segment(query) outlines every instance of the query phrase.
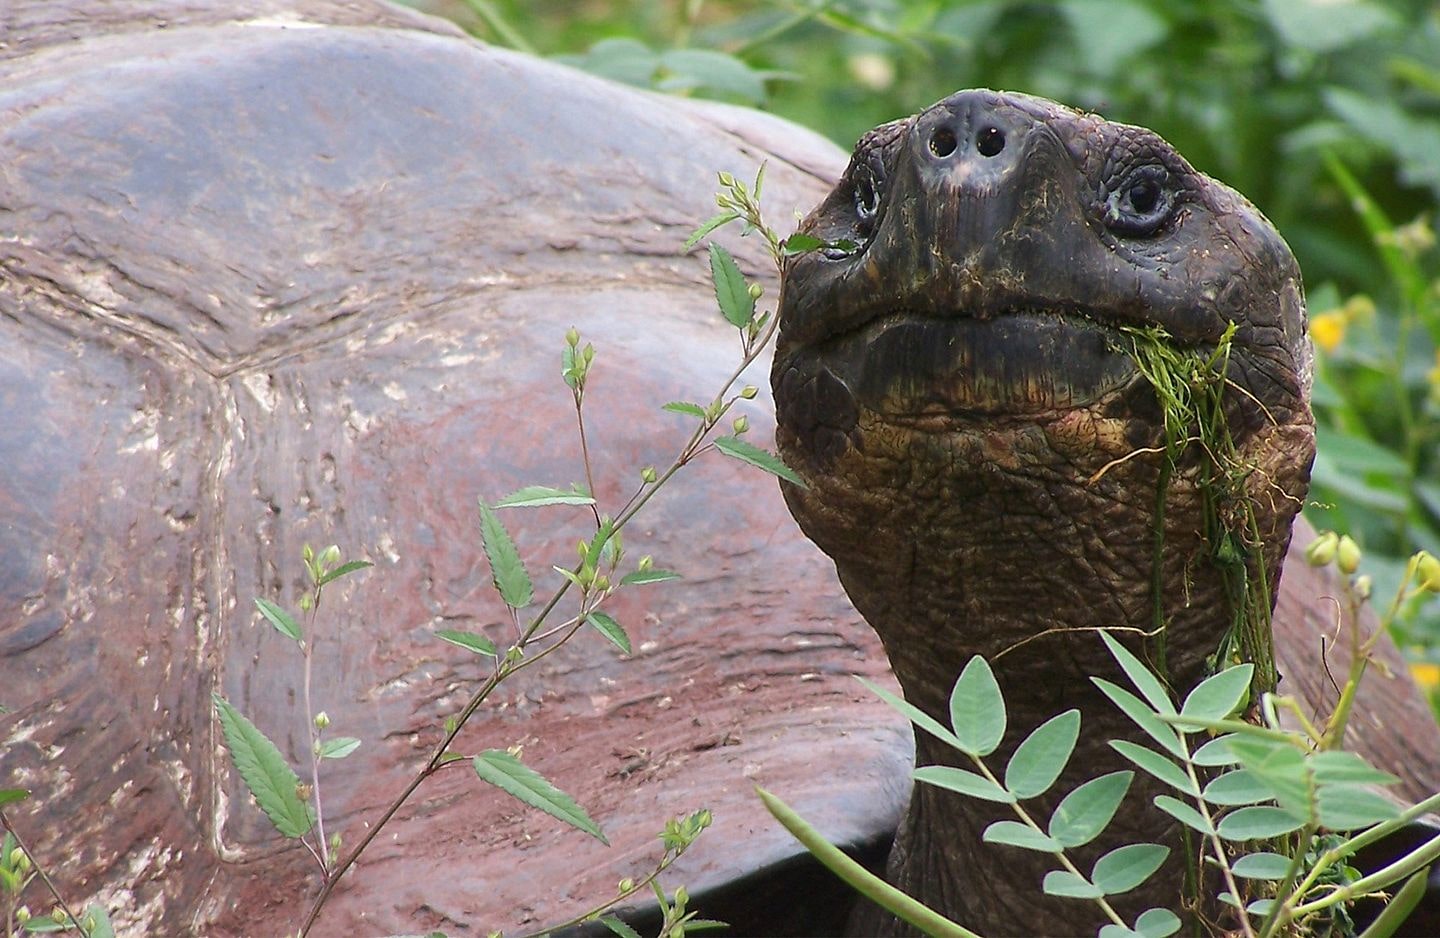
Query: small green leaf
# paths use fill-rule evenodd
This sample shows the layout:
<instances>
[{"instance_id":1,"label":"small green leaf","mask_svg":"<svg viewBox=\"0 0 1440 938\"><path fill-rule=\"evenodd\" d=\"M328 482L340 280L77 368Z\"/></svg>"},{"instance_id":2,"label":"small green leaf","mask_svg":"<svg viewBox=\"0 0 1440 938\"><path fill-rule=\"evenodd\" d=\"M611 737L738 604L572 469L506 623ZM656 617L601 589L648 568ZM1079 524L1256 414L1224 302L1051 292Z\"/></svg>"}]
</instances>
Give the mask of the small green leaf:
<instances>
[{"instance_id":1,"label":"small green leaf","mask_svg":"<svg viewBox=\"0 0 1440 938\"><path fill-rule=\"evenodd\" d=\"M1079 786L1063 799L1053 813L1048 826L1049 835L1068 848L1084 845L1100 834L1110 822L1129 788L1134 776L1132 771L1125 770L1111 773L1093 779Z\"/></svg>"},{"instance_id":2,"label":"small green leaf","mask_svg":"<svg viewBox=\"0 0 1440 938\"><path fill-rule=\"evenodd\" d=\"M913 777L917 780L972 797L988 801L1013 804L1016 800L1014 795L979 774L962 769L946 766L924 766L914 770Z\"/></svg>"},{"instance_id":3,"label":"small green leaf","mask_svg":"<svg viewBox=\"0 0 1440 938\"><path fill-rule=\"evenodd\" d=\"M1227 840L1240 841L1268 839L1297 830L1305 824L1304 818L1297 818L1281 808L1272 806L1255 806L1236 809L1221 819L1217 828L1218 835Z\"/></svg>"},{"instance_id":4,"label":"small green leaf","mask_svg":"<svg viewBox=\"0 0 1440 938\"><path fill-rule=\"evenodd\" d=\"M1135 724L1168 751L1178 758L1184 758L1186 753L1176 730L1160 721L1148 706L1136 696L1115 684L1100 678L1092 677L1092 681Z\"/></svg>"},{"instance_id":5,"label":"small green leaf","mask_svg":"<svg viewBox=\"0 0 1440 938\"><path fill-rule=\"evenodd\" d=\"M1253 915L1261 917L1268 916L1274 908L1275 900L1272 898L1263 898L1252 901L1245 907L1247 912Z\"/></svg>"},{"instance_id":6,"label":"small green leaf","mask_svg":"<svg viewBox=\"0 0 1440 938\"><path fill-rule=\"evenodd\" d=\"M711 269L716 299L722 313L728 322L737 327L747 326L755 316L755 299L750 295L748 285L733 257L726 249L712 242L709 246Z\"/></svg>"},{"instance_id":7,"label":"small green leaf","mask_svg":"<svg viewBox=\"0 0 1440 938\"><path fill-rule=\"evenodd\" d=\"M113 925L104 906L96 902L90 904L83 914L86 926L85 934L86 938L116 938Z\"/></svg>"},{"instance_id":8,"label":"small green leaf","mask_svg":"<svg viewBox=\"0 0 1440 938\"><path fill-rule=\"evenodd\" d=\"M323 574L316 583L317 586L323 586L359 570L374 566L372 562L364 560L353 560L345 563Z\"/></svg>"},{"instance_id":9,"label":"small green leaf","mask_svg":"<svg viewBox=\"0 0 1440 938\"><path fill-rule=\"evenodd\" d=\"M299 626L295 621L283 608L268 600L257 597L253 602L265 618L271 623L273 627L283 635L297 642L303 641L302 632Z\"/></svg>"},{"instance_id":10,"label":"small green leaf","mask_svg":"<svg viewBox=\"0 0 1440 938\"><path fill-rule=\"evenodd\" d=\"M1245 769L1249 770L1253 777L1268 788L1272 797L1279 802L1280 806L1297 818L1309 817L1312 811L1313 786L1310 772L1303 753L1291 742L1259 737L1241 737L1231 742L1231 750L1240 757Z\"/></svg>"},{"instance_id":11,"label":"small green leaf","mask_svg":"<svg viewBox=\"0 0 1440 938\"><path fill-rule=\"evenodd\" d=\"M1375 768L1357 753L1340 750L1315 752L1307 757L1317 784L1344 783L1389 785L1398 783L1399 779L1394 775Z\"/></svg>"},{"instance_id":12,"label":"small green leaf","mask_svg":"<svg viewBox=\"0 0 1440 938\"><path fill-rule=\"evenodd\" d=\"M30 796L30 791L25 789L0 789L0 807L22 801Z\"/></svg>"},{"instance_id":13,"label":"small green leaf","mask_svg":"<svg viewBox=\"0 0 1440 938\"><path fill-rule=\"evenodd\" d=\"M1240 760L1229 747L1233 734L1227 734L1212 739L1197 748L1191 756L1191 761L1196 765L1210 767L1236 764Z\"/></svg>"},{"instance_id":14,"label":"small green leaf","mask_svg":"<svg viewBox=\"0 0 1440 938\"><path fill-rule=\"evenodd\" d=\"M605 915L600 920L612 933L620 938L641 938L640 934L627 924L614 915Z\"/></svg>"},{"instance_id":15,"label":"small green leaf","mask_svg":"<svg viewBox=\"0 0 1440 938\"><path fill-rule=\"evenodd\" d=\"M1146 938L1166 938L1180 929L1182 924L1178 916L1169 909L1157 908L1151 908L1137 918L1134 929Z\"/></svg>"},{"instance_id":16,"label":"small green leaf","mask_svg":"<svg viewBox=\"0 0 1440 938\"><path fill-rule=\"evenodd\" d=\"M1072 709L1054 717L1035 729L1017 748L1006 767L1005 787L1018 798L1034 797L1048 790L1060 775L1074 750L1080 727L1080 712Z\"/></svg>"},{"instance_id":17,"label":"small green leaf","mask_svg":"<svg viewBox=\"0 0 1440 938\"><path fill-rule=\"evenodd\" d=\"M697 417L702 419L706 418L707 414L706 410L700 405L688 402L677 401L673 401L663 405L662 409L666 411L681 414Z\"/></svg>"},{"instance_id":18,"label":"small green leaf","mask_svg":"<svg viewBox=\"0 0 1440 938\"><path fill-rule=\"evenodd\" d=\"M627 655L631 654L631 642L623 628L607 613L600 611L592 611L586 614L585 621L592 626L611 642L623 653Z\"/></svg>"},{"instance_id":19,"label":"small green leaf","mask_svg":"<svg viewBox=\"0 0 1440 938\"><path fill-rule=\"evenodd\" d=\"M1211 804L1225 806L1251 805L1259 802L1273 800L1273 791L1249 769L1238 769L1214 778L1205 788L1202 797Z\"/></svg>"},{"instance_id":20,"label":"small green leaf","mask_svg":"<svg viewBox=\"0 0 1440 938\"><path fill-rule=\"evenodd\" d=\"M1181 716L1203 719L1222 719L1233 713L1247 698L1254 671L1254 664L1247 663L1228 668L1210 677L1194 688L1187 697L1181 709Z\"/></svg>"},{"instance_id":21,"label":"small green leaf","mask_svg":"<svg viewBox=\"0 0 1440 938\"><path fill-rule=\"evenodd\" d=\"M1161 845L1145 843L1122 846L1109 852L1096 861L1090 879L1093 884L1107 895L1123 894L1137 887L1157 871L1169 855L1169 848Z\"/></svg>"},{"instance_id":22,"label":"small green leaf","mask_svg":"<svg viewBox=\"0 0 1440 938\"><path fill-rule=\"evenodd\" d=\"M493 658L497 656L497 650L493 642L483 635L466 631L456 630L438 630L434 633L437 638L472 652Z\"/></svg>"},{"instance_id":23,"label":"small green leaf","mask_svg":"<svg viewBox=\"0 0 1440 938\"><path fill-rule=\"evenodd\" d=\"M493 508L499 509L517 507L537 507L557 505L582 506L595 505L594 499L580 491L567 491L545 486L526 486L497 502Z\"/></svg>"},{"instance_id":24,"label":"small green leaf","mask_svg":"<svg viewBox=\"0 0 1440 938\"><path fill-rule=\"evenodd\" d=\"M705 237L715 230L739 218L738 214L732 211L722 211L709 219L697 228L687 239L684 244L684 252L688 252Z\"/></svg>"},{"instance_id":25,"label":"small green leaf","mask_svg":"<svg viewBox=\"0 0 1440 938\"><path fill-rule=\"evenodd\" d=\"M1256 852L1238 858L1232 865L1232 870L1235 875L1243 878L1276 881L1284 879L1291 867L1291 858L1271 852Z\"/></svg>"},{"instance_id":26,"label":"small green leaf","mask_svg":"<svg viewBox=\"0 0 1440 938\"><path fill-rule=\"evenodd\" d=\"M331 739L324 740L321 745L320 757L328 759L342 759L354 752L359 746L361 741L357 738L351 737L336 737Z\"/></svg>"},{"instance_id":27,"label":"small green leaf","mask_svg":"<svg viewBox=\"0 0 1440 938\"><path fill-rule=\"evenodd\" d=\"M782 253L786 256L793 256L825 249L842 252L848 254L854 253L858 247L856 242L846 239L827 241L806 233L794 232L781 243Z\"/></svg>"},{"instance_id":28,"label":"small green leaf","mask_svg":"<svg viewBox=\"0 0 1440 938\"><path fill-rule=\"evenodd\" d=\"M775 454L733 436L724 436L713 439L714 447L723 453L764 470L801 488L808 488L803 479L779 459Z\"/></svg>"},{"instance_id":29,"label":"small green leaf","mask_svg":"<svg viewBox=\"0 0 1440 938\"><path fill-rule=\"evenodd\" d=\"M238 772L258 804L280 833L288 838L299 838L310 830L314 819L311 807L297 796L298 776L285 761L275 745L241 713L217 693L212 695L226 744Z\"/></svg>"},{"instance_id":30,"label":"small green leaf","mask_svg":"<svg viewBox=\"0 0 1440 938\"><path fill-rule=\"evenodd\" d=\"M1367 827L1399 816L1401 810L1382 794L1358 785L1342 784L1330 784L1320 788L1317 797L1319 821L1326 828L1337 831L1352 830Z\"/></svg>"},{"instance_id":31,"label":"small green leaf","mask_svg":"<svg viewBox=\"0 0 1440 938\"><path fill-rule=\"evenodd\" d=\"M504 602L513 608L522 608L533 602L533 586L512 540L493 510L481 499L479 506L481 517L482 547L491 567L493 581Z\"/></svg>"},{"instance_id":32,"label":"small green leaf","mask_svg":"<svg viewBox=\"0 0 1440 938\"><path fill-rule=\"evenodd\" d=\"M507 751L491 749L475 756L472 761L476 773L484 781L497 787L524 802L594 837L609 847L609 842L599 827L575 801Z\"/></svg>"},{"instance_id":33,"label":"small green leaf","mask_svg":"<svg viewBox=\"0 0 1440 938\"><path fill-rule=\"evenodd\" d=\"M1159 795L1154 798L1154 805L1192 829L1203 834L1213 833L1213 829L1205 817L1194 808L1168 795Z\"/></svg>"},{"instance_id":34,"label":"small green leaf","mask_svg":"<svg viewBox=\"0 0 1440 938\"><path fill-rule=\"evenodd\" d=\"M641 585L682 579L682 575L673 571L656 568L642 571L637 570L623 576L620 581L621 585Z\"/></svg>"},{"instance_id":35,"label":"small green leaf","mask_svg":"<svg viewBox=\"0 0 1440 938\"><path fill-rule=\"evenodd\" d=\"M1001 820L993 823L987 827L982 836L983 842L1003 844L1046 853L1059 853L1064 848L1057 840L1024 824L1015 821Z\"/></svg>"},{"instance_id":36,"label":"small green leaf","mask_svg":"<svg viewBox=\"0 0 1440 938\"><path fill-rule=\"evenodd\" d=\"M960 743L956 736L936 720L905 700L857 676L856 679L869 690L920 728L955 749L961 749Z\"/></svg>"},{"instance_id":37,"label":"small green leaf","mask_svg":"<svg viewBox=\"0 0 1440 938\"><path fill-rule=\"evenodd\" d=\"M975 655L967 663L953 687L949 703L951 724L961 751L975 757L987 756L997 748L1004 735L1007 717L1004 700L990 665L982 656Z\"/></svg>"},{"instance_id":38,"label":"small green leaf","mask_svg":"<svg viewBox=\"0 0 1440 938\"><path fill-rule=\"evenodd\" d=\"M1130 761L1154 777L1184 794L1191 795L1195 794L1195 784L1187 774L1171 759L1145 747L1125 740L1111 740L1109 745Z\"/></svg>"},{"instance_id":39,"label":"small green leaf","mask_svg":"<svg viewBox=\"0 0 1440 938\"><path fill-rule=\"evenodd\" d=\"M1170 696L1152 670L1108 633L1101 630L1100 636L1125 673L1156 712L1172 715L1176 712Z\"/></svg>"},{"instance_id":40,"label":"small green leaf","mask_svg":"<svg viewBox=\"0 0 1440 938\"><path fill-rule=\"evenodd\" d=\"M1098 899L1104 897L1104 892L1077 874L1064 870L1054 870L1047 873L1043 881L1042 887L1045 894L1049 895L1082 899Z\"/></svg>"}]
</instances>

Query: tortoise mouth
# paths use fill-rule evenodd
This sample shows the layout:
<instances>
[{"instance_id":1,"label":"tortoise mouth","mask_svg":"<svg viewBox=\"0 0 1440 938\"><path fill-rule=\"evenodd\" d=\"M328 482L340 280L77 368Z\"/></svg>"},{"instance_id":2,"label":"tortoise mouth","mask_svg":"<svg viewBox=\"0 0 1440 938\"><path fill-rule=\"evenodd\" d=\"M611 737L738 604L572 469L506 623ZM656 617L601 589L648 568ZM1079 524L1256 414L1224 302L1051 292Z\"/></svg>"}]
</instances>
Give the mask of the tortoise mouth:
<instances>
[{"instance_id":1,"label":"tortoise mouth","mask_svg":"<svg viewBox=\"0 0 1440 938\"><path fill-rule=\"evenodd\" d=\"M984 319L962 314L939 316L901 311L870 318L862 325L795 354L791 367L827 371L850 391L857 404L892 422L939 428L954 418L1036 415L1090 406L1127 386L1140 375L1119 329L1094 319L1083 310L1017 308Z\"/></svg>"}]
</instances>

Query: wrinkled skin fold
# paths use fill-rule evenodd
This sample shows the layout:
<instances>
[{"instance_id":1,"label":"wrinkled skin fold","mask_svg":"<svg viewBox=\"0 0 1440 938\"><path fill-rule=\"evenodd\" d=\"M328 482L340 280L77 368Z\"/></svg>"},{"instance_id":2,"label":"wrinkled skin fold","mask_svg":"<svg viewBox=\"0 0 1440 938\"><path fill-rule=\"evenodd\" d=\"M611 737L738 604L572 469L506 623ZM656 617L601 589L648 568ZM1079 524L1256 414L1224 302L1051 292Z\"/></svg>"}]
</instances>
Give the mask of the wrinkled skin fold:
<instances>
[{"instance_id":1,"label":"wrinkled skin fold","mask_svg":"<svg viewBox=\"0 0 1440 938\"><path fill-rule=\"evenodd\" d=\"M1279 234L1243 196L1197 172L1155 134L1023 95L967 90L862 137L841 182L800 228L837 246L791 259L784 273L774 382L781 453L809 487L785 486L786 501L807 535L832 557L851 600L879 634L908 699L943 721L954 678L974 653L991 659L1010 707L1011 728L990 764L997 769L1031 729L1062 710L1078 706L1085 722L1079 747L1059 784L1035 807L1042 818L1062 793L1106 771L1129 767L1105 742L1139 735L1090 683L1090 674L1121 681L1094 628L1149 629L1155 613L1150 584L1157 562L1162 580L1167 677L1180 695L1201 679L1231 617L1206 537L1195 456L1165 486L1161 553L1155 551L1162 431L1160 405L1127 351L1121 326L1162 327L1181 347L1211 348L1234 323L1225 407L1256 510L1261 546L1256 555L1273 586L1307 485L1315 441L1308 403L1309 357L1298 267ZM891 880L954 919L987 934L1092 934L1104 921L1092 903L1043 897L1039 883L1054 861L1043 854L979 843L982 830L1009 810L918 785L889 863ZM1155 841L1174 847L1167 869L1115 905L1130 918L1154 904L1173 905L1183 866L1175 824L1148 804L1152 792L1140 779L1102 840L1077 852L1080 869L1120 842ZM960 755L917 733L917 764L960 764ZM857 932L902 931L897 922L858 920ZM1153 659L1157 646L1132 630L1121 637Z\"/></svg>"}]
</instances>

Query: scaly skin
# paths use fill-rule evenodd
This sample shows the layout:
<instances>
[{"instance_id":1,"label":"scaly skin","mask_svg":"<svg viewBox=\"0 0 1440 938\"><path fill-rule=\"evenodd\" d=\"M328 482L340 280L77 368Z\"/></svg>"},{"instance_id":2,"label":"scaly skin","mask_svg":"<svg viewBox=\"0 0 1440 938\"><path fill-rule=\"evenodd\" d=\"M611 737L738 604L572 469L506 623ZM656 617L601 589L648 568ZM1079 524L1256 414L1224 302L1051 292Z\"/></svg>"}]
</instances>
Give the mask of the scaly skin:
<instances>
[{"instance_id":1,"label":"scaly skin","mask_svg":"<svg viewBox=\"0 0 1440 938\"><path fill-rule=\"evenodd\" d=\"M1023 95L959 92L913 118L879 127L862 139L840 184L801 226L809 234L857 247L793 258L784 273L774 374L781 453L809 487L784 487L788 504L807 535L833 558L851 600L880 635L908 699L945 721L949 688L972 654L990 658L1010 706L1011 730L990 765L998 770L1030 729L1064 709L1079 707L1084 724L1078 750L1058 785L1033 808L1044 819L1060 794L1103 772L1130 767L1105 744L1111 738L1145 739L1088 681L1091 674L1123 682L1093 628L1151 628L1156 502L1161 470L1161 414L1153 391L1121 348L1119 325L1161 325L1181 344L1210 347L1236 322L1225 408L1256 504L1268 582L1274 585L1313 458L1313 426L1307 402L1309 364L1299 272L1287 247L1263 216L1237 193L1195 171L1155 134ZM1105 920L1092 903L1043 897L1039 884L1053 857L979 842L982 829L1009 809L918 785L889 863L892 881L949 916L987 934L1092 934ZM1181 695L1202 678L1232 615L1207 543L1193 455L1168 484L1164 510L1165 662L1173 688ZM1154 791L1140 777L1105 837L1075 854L1082 871L1111 846L1142 840L1181 846L1176 824L1149 804ZM1176 848L1166 869L1116 904L1128 918L1153 905L1174 905L1184 859ZM960 764L960 755L917 733L918 764ZM903 932L896 922L870 916L857 930ZM1129 632L1126 643L1154 659L1158 648Z\"/></svg>"}]
</instances>

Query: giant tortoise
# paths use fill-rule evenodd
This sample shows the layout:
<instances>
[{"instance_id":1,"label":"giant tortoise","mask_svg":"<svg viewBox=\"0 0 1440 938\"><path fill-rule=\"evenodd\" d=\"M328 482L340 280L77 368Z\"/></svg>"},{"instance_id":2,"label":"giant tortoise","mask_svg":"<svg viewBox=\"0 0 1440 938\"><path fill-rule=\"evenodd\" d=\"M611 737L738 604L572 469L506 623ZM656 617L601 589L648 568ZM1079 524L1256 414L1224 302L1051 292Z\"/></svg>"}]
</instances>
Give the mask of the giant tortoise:
<instances>
[{"instance_id":1,"label":"giant tortoise","mask_svg":"<svg viewBox=\"0 0 1440 938\"><path fill-rule=\"evenodd\" d=\"M764 162L772 220L816 205L845 170L845 155L809 133L759 113L644 94L471 41L440 22L371 0L237 0L225 3L20 0L0 11L0 502L0 651L3 655L4 783L35 792L12 816L73 902L97 898L127 932L250 934L294 929L315 886L309 856L279 841L229 767L212 713L211 692L223 693L301 763L307 747L300 658L253 610L256 596L294 606L302 591L300 545L335 542L377 564L327 597L315 628L314 705L363 747L324 775L327 823L352 841L408 778L485 670L484 662L433 638L435 629L463 628L505 638L509 625L480 552L475 506L529 483L567 484L583 477L569 395L560 378L561 335L572 325L600 349L586 407L599 500L614 506L635 486L638 469L672 454L689 425L659 404L713 393L737 360L735 333L715 316L704 261L679 253L685 234L709 212L715 170L749 176ZM888 841L909 795L910 731L849 675L886 676L882 646L847 602L829 560L800 534L771 478L715 457L691 467L628 535L629 548L688 575L686 582L621 593L613 610L636 644L625 660L592 635L513 683L459 741L468 750L522 746L525 761L577 796L610 835L609 849L454 770L431 779L339 887L318 926L322 933L535 928L567 917L649 867L665 817L709 806L716 823L669 876L752 932L829 931L845 913L832 892L796 902L798 847L761 812L751 784L775 789L834 841L860 849ZM1359 732L1380 763L1406 768L1411 793L1435 787L1436 733L1404 677L1373 683ZM1285 676L1317 700L1325 689L1318 636L1332 625L1325 581L1293 563L1280 587L1277 630ZM534 571L569 557L586 517L554 509L506 516ZM743 267L775 296L775 280L758 245L732 241ZM750 413L755 438L772 432L763 405Z\"/></svg>"}]
</instances>

